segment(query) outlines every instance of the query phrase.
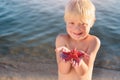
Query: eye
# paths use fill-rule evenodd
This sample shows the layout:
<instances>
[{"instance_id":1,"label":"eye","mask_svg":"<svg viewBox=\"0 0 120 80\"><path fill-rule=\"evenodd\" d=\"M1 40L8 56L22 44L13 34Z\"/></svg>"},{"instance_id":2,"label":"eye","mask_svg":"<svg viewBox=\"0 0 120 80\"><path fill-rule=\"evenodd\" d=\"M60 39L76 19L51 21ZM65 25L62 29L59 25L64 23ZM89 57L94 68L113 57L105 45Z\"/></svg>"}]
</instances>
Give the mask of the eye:
<instances>
[{"instance_id":1,"label":"eye","mask_svg":"<svg viewBox=\"0 0 120 80\"><path fill-rule=\"evenodd\" d=\"M74 25L74 22L69 22L69 24Z\"/></svg>"},{"instance_id":2,"label":"eye","mask_svg":"<svg viewBox=\"0 0 120 80\"><path fill-rule=\"evenodd\" d=\"M88 24L84 23L80 24L83 26L88 26Z\"/></svg>"}]
</instances>

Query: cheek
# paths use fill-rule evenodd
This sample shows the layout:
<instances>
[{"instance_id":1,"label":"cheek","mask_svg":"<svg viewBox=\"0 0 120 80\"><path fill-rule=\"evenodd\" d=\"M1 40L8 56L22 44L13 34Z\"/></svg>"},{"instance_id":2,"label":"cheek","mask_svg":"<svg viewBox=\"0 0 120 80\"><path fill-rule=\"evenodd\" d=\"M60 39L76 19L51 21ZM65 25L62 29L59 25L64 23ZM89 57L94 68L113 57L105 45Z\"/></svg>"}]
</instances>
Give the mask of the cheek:
<instances>
[{"instance_id":1,"label":"cheek","mask_svg":"<svg viewBox=\"0 0 120 80\"><path fill-rule=\"evenodd\" d=\"M74 30L69 26L66 27L66 31L69 35L70 34L72 33L70 32Z\"/></svg>"},{"instance_id":2,"label":"cheek","mask_svg":"<svg viewBox=\"0 0 120 80\"><path fill-rule=\"evenodd\" d=\"M86 30L86 33L89 33L90 29L91 28L86 28L85 32Z\"/></svg>"},{"instance_id":3,"label":"cheek","mask_svg":"<svg viewBox=\"0 0 120 80\"><path fill-rule=\"evenodd\" d=\"M68 25L66 27L67 30L72 30L74 28L72 26Z\"/></svg>"},{"instance_id":4,"label":"cheek","mask_svg":"<svg viewBox=\"0 0 120 80\"><path fill-rule=\"evenodd\" d=\"M71 31L70 30L69 26L67 26L66 29L67 32Z\"/></svg>"}]
</instances>

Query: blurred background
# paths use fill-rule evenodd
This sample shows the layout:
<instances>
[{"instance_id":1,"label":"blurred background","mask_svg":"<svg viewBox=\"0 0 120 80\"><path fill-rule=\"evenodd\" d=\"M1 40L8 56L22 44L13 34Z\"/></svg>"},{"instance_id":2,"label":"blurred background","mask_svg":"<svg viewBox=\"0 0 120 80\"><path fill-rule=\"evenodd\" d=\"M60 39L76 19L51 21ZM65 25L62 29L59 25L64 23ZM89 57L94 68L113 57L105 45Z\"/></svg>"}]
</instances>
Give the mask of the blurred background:
<instances>
[{"instance_id":1,"label":"blurred background","mask_svg":"<svg viewBox=\"0 0 120 80\"><path fill-rule=\"evenodd\" d=\"M65 25L63 17L64 15L64 9L66 4L68 0L18 0L0 0L0 61L2 61L8 58L10 59L8 60L21 61L26 61L30 62L33 61L37 61L47 59L51 59L49 60L55 61L55 51L54 53L55 45L55 40L56 36L60 33L65 33ZM95 35L99 37L101 41L101 46L96 59L95 64L96 67L100 67L108 69L120 70L120 19L120 12L119 7L120 1L118 0L92 0L96 7L96 22L90 33Z\"/></svg>"}]
</instances>

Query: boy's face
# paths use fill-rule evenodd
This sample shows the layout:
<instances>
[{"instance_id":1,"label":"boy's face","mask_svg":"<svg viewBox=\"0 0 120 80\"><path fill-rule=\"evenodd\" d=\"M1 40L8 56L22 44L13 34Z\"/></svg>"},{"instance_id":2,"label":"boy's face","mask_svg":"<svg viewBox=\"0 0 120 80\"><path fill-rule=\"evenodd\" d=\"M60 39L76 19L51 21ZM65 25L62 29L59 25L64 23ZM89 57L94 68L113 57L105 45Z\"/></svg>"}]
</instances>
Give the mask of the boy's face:
<instances>
[{"instance_id":1,"label":"boy's face","mask_svg":"<svg viewBox=\"0 0 120 80\"><path fill-rule=\"evenodd\" d=\"M89 33L90 29L89 23L85 23L81 22L79 18L72 17L72 18L67 19L66 22L66 28L67 32L71 37L72 38L76 40L81 40L85 38L86 38Z\"/></svg>"}]
</instances>

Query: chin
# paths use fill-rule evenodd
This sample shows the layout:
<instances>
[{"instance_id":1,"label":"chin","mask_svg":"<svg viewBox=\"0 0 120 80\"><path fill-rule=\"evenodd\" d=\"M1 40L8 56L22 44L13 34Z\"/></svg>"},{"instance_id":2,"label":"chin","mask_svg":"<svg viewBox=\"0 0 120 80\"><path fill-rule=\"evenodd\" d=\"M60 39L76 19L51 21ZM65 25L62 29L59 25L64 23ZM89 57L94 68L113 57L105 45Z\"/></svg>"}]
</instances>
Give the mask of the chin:
<instances>
[{"instance_id":1,"label":"chin","mask_svg":"<svg viewBox=\"0 0 120 80\"><path fill-rule=\"evenodd\" d=\"M86 36L74 37L72 37L73 39L77 41L85 39L87 36L86 34Z\"/></svg>"}]
</instances>

